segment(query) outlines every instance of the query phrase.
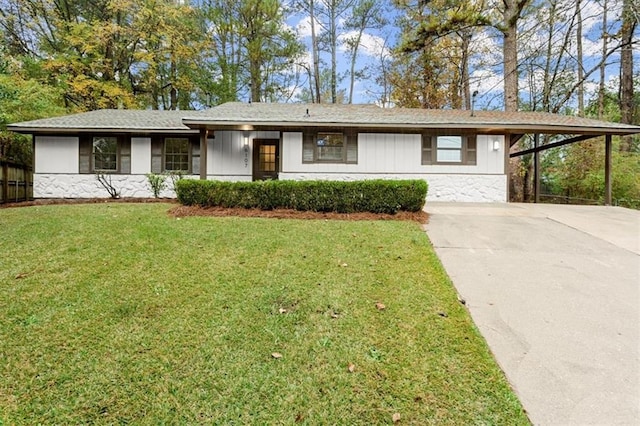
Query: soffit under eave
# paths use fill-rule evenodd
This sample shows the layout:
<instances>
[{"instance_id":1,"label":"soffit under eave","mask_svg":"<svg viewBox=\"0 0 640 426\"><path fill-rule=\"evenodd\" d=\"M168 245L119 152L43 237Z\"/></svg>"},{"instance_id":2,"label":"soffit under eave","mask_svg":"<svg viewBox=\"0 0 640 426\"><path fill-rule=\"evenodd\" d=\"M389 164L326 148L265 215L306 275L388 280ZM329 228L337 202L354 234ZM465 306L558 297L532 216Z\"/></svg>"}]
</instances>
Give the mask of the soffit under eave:
<instances>
[{"instance_id":1,"label":"soffit under eave","mask_svg":"<svg viewBox=\"0 0 640 426\"><path fill-rule=\"evenodd\" d=\"M321 123L302 123L298 122L286 123L271 122L267 123L233 122L220 122L216 123L192 122L186 121L185 125L196 131L203 129L210 131L222 130L253 131L298 131L306 129L327 129L331 128L354 129L360 129L364 131L414 133L427 132L431 130L438 131L457 129L482 134L507 135L515 134L519 135L536 133L549 135L566 134L603 136L608 135L627 135L640 134L640 129L628 129L612 127L561 126L551 125L531 125L511 124L503 125L490 123L477 125L472 124L449 123L424 125L418 124L406 124L346 123L333 122Z\"/></svg>"}]
</instances>

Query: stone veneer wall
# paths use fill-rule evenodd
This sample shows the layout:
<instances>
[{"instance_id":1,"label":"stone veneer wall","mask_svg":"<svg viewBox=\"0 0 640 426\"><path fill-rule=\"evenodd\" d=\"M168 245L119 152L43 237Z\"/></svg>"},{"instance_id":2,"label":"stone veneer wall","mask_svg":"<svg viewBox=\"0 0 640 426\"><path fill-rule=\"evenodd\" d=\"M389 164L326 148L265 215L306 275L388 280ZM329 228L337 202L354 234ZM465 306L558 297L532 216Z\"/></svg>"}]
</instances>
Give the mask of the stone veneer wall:
<instances>
[{"instance_id":1,"label":"stone veneer wall","mask_svg":"<svg viewBox=\"0 0 640 426\"><path fill-rule=\"evenodd\" d=\"M34 178L34 198L110 198L108 192L97 180L95 174L51 174L35 173ZM145 174L118 175L111 175L113 186L120 191L120 197L145 198L154 197ZM211 175L207 177L212 180L235 181L251 181L251 176L229 176ZM161 192L160 197L165 198L176 198L171 179L165 180L166 188ZM183 177L191 179L199 179L197 175Z\"/></svg>"},{"instance_id":2,"label":"stone veneer wall","mask_svg":"<svg viewBox=\"0 0 640 426\"><path fill-rule=\"evenodd\" d=\"M429 186L426 201L465 202L507 202L507 175L437 174L422 175L412 174L333 174L311 173L280 173L279 179L308 180L344 180L383 179L423 179L427 181Z\"/></svg>"},{"instance_id":3,"label":"stone veneer wall","mask_svg":"<svg viewBox=\"0 0 640 426\"><path fill-rule=\"evenodd\" d=\"M97 180L96 175L90 174L34 174L34 198L109 198L109 194ZM119 175L115 174L111 176L113 186L120 191L120 196L125 197L148 198L153 196L149 186L147 177L144 175ZM161 197L175 198L175 193L171 186L171 180L168 178L166 182L169 189L162 190Z\"/></svg>"},{"instance_id":4,"label":"stone veneer wall","mask_svg":"<svg viewBox=\"0 0 640 426\"><path fill-rule=\"evenodd\" d=\"M505 175L450 175L440 174L420 175L388 174L331 174L309 173L280 173L280 179L308 180L350 180L373 179L424 179L430 184L426 201L470 202L507 202L507 183ZM108 193L101 185L93 174L34 174L34 198L109 198ZM121 197L132 197L147 198L153 196L146 175L112 175L113 186L120 191ZM171 181L167 178L167 188L161 193L161 197L175 198L175 193L171 187ZM245 176L210 176L209 179L230 180L247 180ZM191 176L187 178L197 178L197 176Z\"/></svg>"}]
</instances>

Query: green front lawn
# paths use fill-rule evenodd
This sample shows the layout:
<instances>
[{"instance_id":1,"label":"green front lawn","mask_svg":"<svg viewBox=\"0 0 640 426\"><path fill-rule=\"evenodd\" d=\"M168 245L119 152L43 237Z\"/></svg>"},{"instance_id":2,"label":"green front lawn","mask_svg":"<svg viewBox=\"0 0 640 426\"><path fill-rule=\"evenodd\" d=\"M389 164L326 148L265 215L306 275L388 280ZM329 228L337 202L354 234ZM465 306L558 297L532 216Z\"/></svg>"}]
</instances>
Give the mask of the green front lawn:
<instances>
[{"instance_id":1,"label":"green front lawn","mask_svg":"<svg viewBox=\"0 0 640 426\"><path fill-rule=\"evenodd\" d=\"M452 287L423 232L416 223L388 221L363 222L194 217L179 219L168 216L166 204L102 204L0 209L0 424L138 423L369 424L390 423L397 412L401 424L529 424L525 414Z\"/></svg>"}]
</instances>

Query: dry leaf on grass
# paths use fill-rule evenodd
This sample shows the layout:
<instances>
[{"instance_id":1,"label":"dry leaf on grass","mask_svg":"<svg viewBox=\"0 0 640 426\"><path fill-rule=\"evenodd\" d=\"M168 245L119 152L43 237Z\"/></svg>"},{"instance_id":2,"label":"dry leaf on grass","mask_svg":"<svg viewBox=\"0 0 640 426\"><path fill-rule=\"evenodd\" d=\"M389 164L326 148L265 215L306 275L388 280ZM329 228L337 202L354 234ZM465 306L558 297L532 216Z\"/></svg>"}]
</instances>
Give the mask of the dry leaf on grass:
<instances>
[{"instance_id":1,"label":"dry leaf on grass","mask_svg":"<svg viewBox=\"0 0 640 426\"><path fill-rule=\"evenodd\" d=\"M28 274L26 273L20 273L15 276L15 279L21 279L27 277Z\"/></svg>"},{"instance_id":2,"label":"dry leaf on grass","mask_svg":"<svg viewBox=\"0 0 640 426\"><path fill-rule=\"evenodd\" d=\"M375 305L376 309L380 310L384 310L386 307L383 303L379 302L375 302L377 303Z\"/></svg>"},{"instance_id":3,"label":"dry leaf on grass","mask_svg":"<svg viewBox=\"0 0 640 426\"><path fill-rule=\"evenodd\" d=\"M279 308L279 313L282 314L286 313L287 311L287 310L283 308Z\"/></svg>"},{"instance_id":4,"label":"dry leaf on grass","mask_svg":"<svg viewBox=\"0 0 640 426\"><path fill-rule=\"evenodd\" d=\"M275 359L280 359L284 356L283 355L277 352L275 352L270 355Z\"/></svg>"},{"instance_id":5,"label":"dry leaf on grass","mask_svg":"<svg viewBox=\"0 0 640 426\"><path fill-rule=\"evenodd\" d=\"M348 367L348 371L351 373L353 373L355 370L355 365L353 363L349 363Z\"/></svg>"},{"instance_id":6,"label":"dry leaf on grass","mask_svg":"<svg viewBox=\"0 0 640 426\"><path fill-rule=\"evenodd\" d=\"M395 423L399 422L401 418L401 415L398 413L394 413L392 416L392 421Z\"/></svg>"}]
</instances>

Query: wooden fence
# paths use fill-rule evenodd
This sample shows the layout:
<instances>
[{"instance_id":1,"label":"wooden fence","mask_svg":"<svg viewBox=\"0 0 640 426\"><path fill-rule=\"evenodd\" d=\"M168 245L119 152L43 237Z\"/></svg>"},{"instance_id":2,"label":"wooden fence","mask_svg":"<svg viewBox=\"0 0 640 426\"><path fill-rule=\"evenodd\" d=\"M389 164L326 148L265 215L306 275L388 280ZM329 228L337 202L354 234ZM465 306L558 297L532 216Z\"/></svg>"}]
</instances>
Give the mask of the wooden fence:
<instances>
[{"instance_id":1,"label":"wooden fence","mask_svg":"<svg viewBox=\"0 0 640 426\"><path fill-rule=\"evenodd\" d=\"M33 200L33 173L32 168L18 164L6 161L0 161L0 204L24 201Z\"/></svg>"}]
</instances>

